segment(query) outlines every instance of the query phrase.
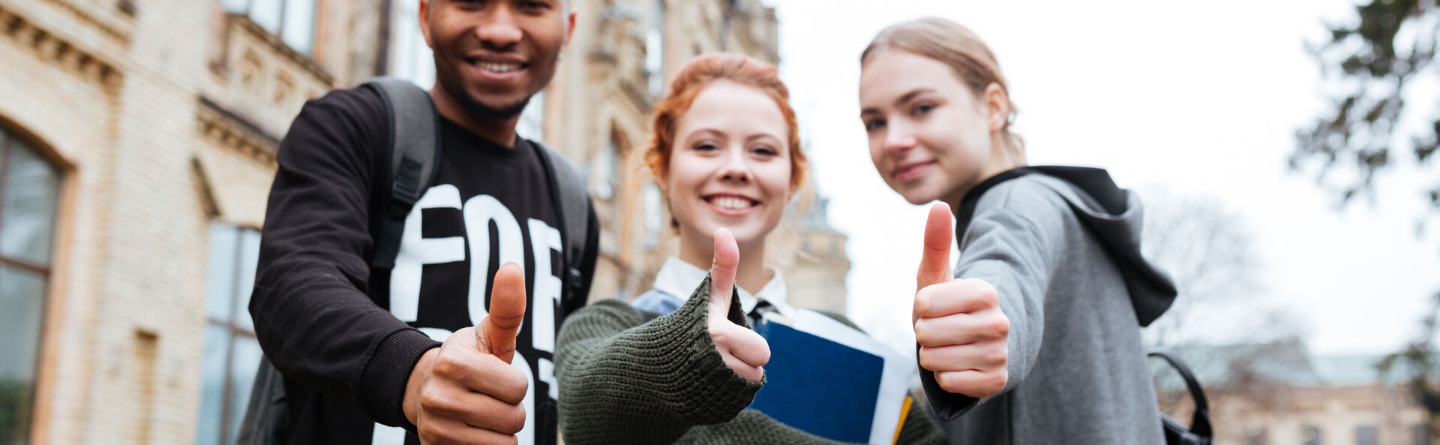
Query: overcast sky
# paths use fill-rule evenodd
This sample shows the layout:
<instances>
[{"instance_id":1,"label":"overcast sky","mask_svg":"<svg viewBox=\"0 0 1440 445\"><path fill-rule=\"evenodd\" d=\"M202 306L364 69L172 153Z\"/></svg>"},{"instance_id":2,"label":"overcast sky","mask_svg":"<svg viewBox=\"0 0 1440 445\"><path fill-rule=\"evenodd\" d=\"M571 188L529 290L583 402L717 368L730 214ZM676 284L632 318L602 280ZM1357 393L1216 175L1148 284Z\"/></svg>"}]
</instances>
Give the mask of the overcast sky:
<instances>
[{"instance_id":1,"label":"overcast sky","mask_svg":"<svg viewBox=\"0 0 1440 445\"><path fill-rule=\"evenodd\" d=\"M1381 182L1377 203L1336 210L1333 197L1322 192L1309 175L1287 172L1285 160L1294 145L1294 131L1312 121L1325 106L1317 66L1305 52L1304 42L1323 38L1322 19L1343 20L1349 4L1346 0L1306 0L1183 2L1110 1L992 2L960 1L778 0L783 75L790 86L822 194L831 198L830 222L850 236L850 315L875 335L904 351L913 351L908 321L925 207L910 206L884 185L869 161L865 136L857 116L858 53L887 24L925 15L948 17L974 29L996 52L1020 112L1017 123L1033 164L1076 164L1106 167L1124 188L1164 187L1178 192L1211 196L1223 202L1255 236L1266 300L1286 306L1308 327L1310 347L1321 354L1388 352L1413 336L1427 296L1440 289L1440 237L1415 238L1415 223L1425 210L1419 199L1420 174L1404 173ZM1433 83L1422 87L1430 98L1440 97ZM1432 100L1409 100L1411 106L1435 105Z\"/></svg>"}]
</instances>

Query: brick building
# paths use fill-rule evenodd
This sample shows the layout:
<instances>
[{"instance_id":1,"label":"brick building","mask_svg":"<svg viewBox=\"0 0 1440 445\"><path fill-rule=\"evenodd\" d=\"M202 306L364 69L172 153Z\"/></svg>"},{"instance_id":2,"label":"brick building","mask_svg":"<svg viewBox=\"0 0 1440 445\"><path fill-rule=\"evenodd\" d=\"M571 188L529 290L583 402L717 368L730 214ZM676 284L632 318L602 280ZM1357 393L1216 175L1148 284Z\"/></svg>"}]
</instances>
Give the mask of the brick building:
<instances>
[{"instance_id":1,"label":"brick building","mask_svg":"<svg viewBox=\"0 0 1440 445\"><path fill-rule=\"evenodd\" d=\"M245 308L277 143L305 100L385 72L429 83L428 59L414 27L415 2L389 0L0 0L0 115L0 339L0 443L231 443L259 354ZM652 192L624 193L633 183L628 157L646 141L648 112L663 78L691 54L730 49L776 61L774 12L757 1L573 0L581 18L574 41L550 90L528 110L521 132L563 148L587 174L602 217L604 254L594 296L633 295L645 286L675 241L660 221L668 220ZM815 305L844 310L844 237L824 225L822 216L788 229L817 234L782 238L825 248L777 260L798 289L797 279L833 285ZM633 224L621 224L629 207Z\"/></svg>"},{"instance_id":2,"label":"brick building","mask_svg":"<svg viewBox=\"0 0 1440 445\"><path fill-rule=\"evenodd\" d=\"M1401 364L1391 374L1382 373L1377 366L1384 357L1379 355L1311 355L1299 341L1274 343L1215 346L1187 346L1174 349L1188 362L1206 389L1216 443L1251 445L1430 445L1435 443L1423 408L1400 379L1409 373ZM1160 374L1160 401L1163 409L1188 425L1193 406L1174 373L1167 371Z\"/></svg>"}]
</instances>

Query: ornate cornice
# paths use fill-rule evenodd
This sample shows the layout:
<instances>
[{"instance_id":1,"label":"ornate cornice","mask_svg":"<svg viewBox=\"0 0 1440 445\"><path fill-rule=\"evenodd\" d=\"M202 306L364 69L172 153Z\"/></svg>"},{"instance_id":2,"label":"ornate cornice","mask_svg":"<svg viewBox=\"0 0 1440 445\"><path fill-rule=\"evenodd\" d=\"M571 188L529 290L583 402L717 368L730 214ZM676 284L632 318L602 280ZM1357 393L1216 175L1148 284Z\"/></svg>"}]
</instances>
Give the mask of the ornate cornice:
<instances>
[{"instance_id":1,"label":"ornate cornice","mask_svg":"<svg viewBox=\"0 0 1440 445\"><path fill-rule=\"evenodd\" d=\"M73 18L102 33L108 38L128 44L130 40L132 32L128 23L117 23L116 19L104 17L96 11L94 6L84 7L75 4L76 0L44 0L44 3L51 4L63 10ZM134 6L132 2L118 2L115 10L126 14L127 18L133 18ZM124 11L128 7L130 12Z\"/></svg>"},{"instance_id":2,"label":"ornate cornice","mask_svg":"<svg viewBox=\"0 0 1440 445\"><path fill-rule=\"evenodd\" d=\"M117 93L123 84L124 75L113 63L92 52L78 46L65 36L40 26L33 21L9 9L7 5L0 4L0 35L20 46L31 50L42 60L56 65L76 75L85 80L99 85L109 93Z\"/></svg>"},{"instance_id":3,"label":"ornate cornice","mask_svg":"<svg viewBox=\"0 0 1440 445\"><path fill-rule=\"evenodd\" d=\"M245 119L228 111L211 101L204 98L200 98L196 114L197 130L202 138L213 142L221 146L238 152L262 164L273 168L277 165L276 156L278 151L279 139Z\"/></svg>"},{"instance_id":4,"label":"ornate cornice","mask_svg":"<svg viewBox=\"0 0 1440 445\"><path fill-rule=\"evenodd\" d=\"M273 51L293 63L301 67L307 72L320 80L327 85L334 85L335 81L332 75L309 56L299 53L288 45L278 36L269 32L243 14L233 13L228 13L226 17L231 27L231 33L238 29L248 33L254 38L264 41Z\"/></svg>"}]
</instances>

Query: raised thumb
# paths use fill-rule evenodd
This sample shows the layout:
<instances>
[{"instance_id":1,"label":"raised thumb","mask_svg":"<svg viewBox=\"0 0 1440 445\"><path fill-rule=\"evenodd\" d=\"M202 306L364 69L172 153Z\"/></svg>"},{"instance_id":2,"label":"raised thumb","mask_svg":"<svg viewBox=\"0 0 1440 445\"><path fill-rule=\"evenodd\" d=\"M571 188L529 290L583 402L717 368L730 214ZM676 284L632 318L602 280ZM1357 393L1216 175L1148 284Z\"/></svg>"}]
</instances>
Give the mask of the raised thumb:
<instances>
[{"instance_id":1,"label":"raised thumb","mask_svg":"<svg viewBox=\"0 0 1440 445\"><path fill-rule=\"evenodd\" d=\"M515 349L515 338L522 324L525 315L527 303L524 274L520 267L513 263L506 263L497 270L493 280L489 313L480 323L477 330L482 337L479 342L481 352L487 352L508 363L512 360Z\"/></svg>"},{"instance_id":2,"label":"raised thumb","mask_svg":"<svg viewBox=\"0 0 1440 445\"><path fill-rule=\"evenodd\" d=\"M714 249L714 257L710 273L710 296L711 316L724 318L728 315L731 303L733 288L738 267L739 256L738 247L733 235L727 229L721 228L715 231L713 235Z\"/></svg>"},{"instance_id":3,"label":"raised thumb","mask_svg":"<svg viewBox=\"0 0 1440 445\"><path fill-rule=\"evenodd\" d=\"M931 285L946 282L952 279L951 272L950 253L954 238L949 205L939 201L930 208L924 233L923 251L917 274L917 291Z\"/></svg>"}]
</instances>

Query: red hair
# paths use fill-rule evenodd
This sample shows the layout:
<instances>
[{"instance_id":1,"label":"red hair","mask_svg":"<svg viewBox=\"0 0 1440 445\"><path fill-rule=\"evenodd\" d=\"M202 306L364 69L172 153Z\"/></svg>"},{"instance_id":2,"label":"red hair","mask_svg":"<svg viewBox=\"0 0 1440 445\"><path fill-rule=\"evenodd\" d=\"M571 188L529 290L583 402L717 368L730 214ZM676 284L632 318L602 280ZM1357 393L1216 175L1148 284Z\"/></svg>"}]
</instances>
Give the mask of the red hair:
<instances>
[{"instance_id":1,"label":"red hair","mask_svg":"<svg viewBox=\"0 0 1440 445\"><path fill-rule=\"evenodd\" d=\"M788 89L779 77L778 70L774 65L741 54L727 53L714 53L697 56L682 67L671 82L669 93L653 108L652 135L643 156L644 163L656 177L664 176L668 169L673 150L677 122L689 109L699 94L715 81L727 81L757 89L773 99L784 117L789 132L787 140L791 162L791 190L797 192L804 183L808 162L799 142L798 124L795 113L789 103Z\"/></svg>"}]
</instances>

